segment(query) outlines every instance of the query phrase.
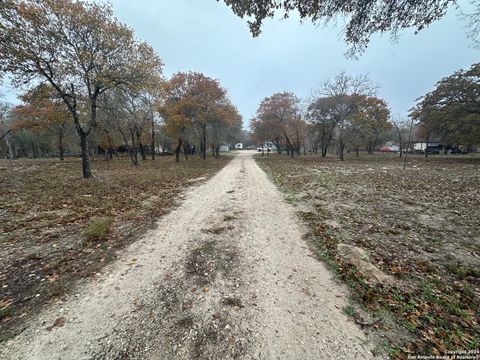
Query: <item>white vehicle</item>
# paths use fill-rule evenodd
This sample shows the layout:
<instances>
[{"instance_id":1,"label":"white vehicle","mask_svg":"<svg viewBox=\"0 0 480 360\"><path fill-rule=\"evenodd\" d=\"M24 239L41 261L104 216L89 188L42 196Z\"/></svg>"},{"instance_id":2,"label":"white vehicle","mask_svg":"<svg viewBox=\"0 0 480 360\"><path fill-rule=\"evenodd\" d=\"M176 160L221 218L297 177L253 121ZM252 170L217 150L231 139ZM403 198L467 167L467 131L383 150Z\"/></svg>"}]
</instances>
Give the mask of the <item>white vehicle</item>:
<instances>
[{"instance_id":1,"label":"white vehicle","mask_svg":"<svg viewBox=\"0 0 480 360\"><path fill-rule=\"evenodd\" d=\"M263 152L271 152L272 150L270 147L266 148L268 147L263 147ZM260 148L257 148L257 152L262 152L262 147L258 147Z\"/></svg>"}]
</instances>

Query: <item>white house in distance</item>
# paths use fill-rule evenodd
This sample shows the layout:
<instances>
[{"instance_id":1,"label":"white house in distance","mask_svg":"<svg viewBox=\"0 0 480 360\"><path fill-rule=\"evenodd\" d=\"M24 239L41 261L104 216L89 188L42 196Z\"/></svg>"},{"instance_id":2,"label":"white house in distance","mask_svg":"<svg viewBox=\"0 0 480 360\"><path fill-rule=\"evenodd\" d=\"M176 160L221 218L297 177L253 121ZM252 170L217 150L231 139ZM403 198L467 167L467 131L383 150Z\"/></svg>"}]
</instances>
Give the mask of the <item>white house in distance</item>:
<instances>
[{"instance_id":1,"label":"white house in distance","mask_svg":"<svg viewBox=\"0 0 480 360\"><path fill-rule=\"evenodd\" d=\"M243 150L243 143L236 143L235 145L235 149L238 150Z\"/></svg>"},{"instance_id":2,"label":"white house in distance","mask_svg":"<svg viewBox=\"0 0 480 360\"><path fill-rule=\"evenodd\" d=\"M277 147L274 143L270 141L266 141L264 145L264 148L269 149L271 150L269 151L277 151Z\"/></svg>"},{"instance_id":3,"label":"white house in distance","mask_svg":"<svg viewBox=\"0 0 480 360\"><path fill-rule=\"evenodd\" d=\"M219 148L219 152L229 152L230 148L229 150L229 145L227 144L222 144Z\"/></svg>"},{"instance_id":4,"label":"white house in distance","mask_svg":"<svg viewBox=\"0 0 480 360\"><path fill-rule=\"evenodd\" d=\"M433 141L428 143L424 142L414 142L413 145L413 150L419 151L423 151L427 148L427 144L429 146L438 146L439 144L439 142Z\"/></svg>"}]
</instances>

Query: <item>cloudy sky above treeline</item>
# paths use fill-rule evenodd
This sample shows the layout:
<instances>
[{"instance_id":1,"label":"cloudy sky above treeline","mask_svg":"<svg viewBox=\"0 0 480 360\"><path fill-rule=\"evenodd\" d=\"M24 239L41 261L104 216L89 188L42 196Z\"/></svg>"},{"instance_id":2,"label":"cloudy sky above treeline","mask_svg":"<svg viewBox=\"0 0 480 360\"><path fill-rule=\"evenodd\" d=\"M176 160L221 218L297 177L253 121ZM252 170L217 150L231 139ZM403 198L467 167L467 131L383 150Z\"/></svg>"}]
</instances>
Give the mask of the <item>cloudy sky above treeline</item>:
<instances>
[{"instance_id":1,"label":"cloudy sky above treeline","mask_svg":"<svg viewBox=\"0 0 480 360\"><path fill-rule=\"evenodd\" d=\"M250 34L246 21L239 18L221 1L211 0L160 0L112 0L114 11L119 19L135 30L136 36L152 45L165 62L165 74L168 78L177 71L198 71L218 79L228 90L232 100L244 117L244 122L246 126L263 98L279 91L291 91L305 99L326 80L344 71L353 75L369 73L371 79L380 86L379 96L385 99L392 109L392 115L406 116L418 97L431 90L437 81L459 69L466 68L477 61L480 50L474 49L466 36L465 21L461 16L459 10L452 7L446 17L416 35L413 30L402 31L398 40L393 42L389 34L374 36L367 50L356 60L345 57L348 46L343 40L341 18L334 24L316 26L308 22L301 24L295 15L287 20L277 18L264 22L262 35L255 39ZM14 91L6 88L2 90L12 102ZM468 2L460 7L468 12Z\"/></svg>"}]
</instances>

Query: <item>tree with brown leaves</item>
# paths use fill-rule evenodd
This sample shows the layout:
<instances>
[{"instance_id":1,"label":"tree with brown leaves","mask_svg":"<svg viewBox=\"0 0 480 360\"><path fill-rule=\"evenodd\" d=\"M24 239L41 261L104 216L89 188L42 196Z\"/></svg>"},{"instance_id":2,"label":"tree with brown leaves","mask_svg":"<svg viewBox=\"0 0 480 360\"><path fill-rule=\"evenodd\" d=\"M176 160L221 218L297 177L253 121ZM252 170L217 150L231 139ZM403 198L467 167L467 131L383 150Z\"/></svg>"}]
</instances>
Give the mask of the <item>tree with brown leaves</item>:
<instances>
[{"instance_id":1,"label":"tree with brown leaves","mask_svg":"<svg viewBox=\"0 0 480 360\"><path fill-rule=\"evenodd\" d=\"M20 96L24 104L18 106L13 109L15 117L15 128L25 128L35 132L39 132L46 131L56 136L57 140L60 161L64 161L65 141L65 134L67 125L70 115L63 101L57 97L57 92L49 85L42 84L30 91Z\"/></svg>"},{"instance_id":2,"label":"tree with brown leaves","mask_svg":"<svg viewBox=\"0 0 480 360\"><path fill-rule=\"evenodd\" d=\"M5 0L0 8L0 73L9 74L15 85L35 85L42 81L51 85L65 104L73 120L76 131L80 139L83 177L87 178L93 176L90 169L87 139L97 123L98 100L101 94L116 87L123 88L140 86L152 72L161 72L162 62L148 45L135 40L131 29L122 24L114 17L111 5L69 0Z\"/></svg>"},{"instance_id":3,"label":"tree with brown leaves","mask_svg":"<svg viewBox=\"0 0 480 360\"><path fill-rule=\"evenodd\" d=\"M254 123L253 131L262 129L263 135L257 135L257 137L268 137L267 141L272 141L279 150L282 138L285 141L288 154L293 158L295 151L299 156L301 145L301 139L303 139L303 132L305 129L305 124L300 111L300 99L294 94L290 92L281 92L265 98L261 102L257 111L256 118L261 124Z\"/></svg>"},{"instance_id":4,"label":"tree with brown leaves","mask_svg":"<svg viewBox=\"0 0 480 360\"><path fill-rule=\"evenodd\" d=\"M164 89L165 93L164 103L162 107L162 113L166 123L166 127L172 137L178 139L178 143L176 149L176 161L179 162L179 156L183 143L187 140L189 136L194 138L199 145L201 158L206 159L207 139L207 128L214 125L215 121L218 120L219 112L226 106L230 104L226 91L217 80L208 77L200 73L193 72L183 73L180 72L173 75L171 79L165 83Z\"/></svg>"}]
</instances>

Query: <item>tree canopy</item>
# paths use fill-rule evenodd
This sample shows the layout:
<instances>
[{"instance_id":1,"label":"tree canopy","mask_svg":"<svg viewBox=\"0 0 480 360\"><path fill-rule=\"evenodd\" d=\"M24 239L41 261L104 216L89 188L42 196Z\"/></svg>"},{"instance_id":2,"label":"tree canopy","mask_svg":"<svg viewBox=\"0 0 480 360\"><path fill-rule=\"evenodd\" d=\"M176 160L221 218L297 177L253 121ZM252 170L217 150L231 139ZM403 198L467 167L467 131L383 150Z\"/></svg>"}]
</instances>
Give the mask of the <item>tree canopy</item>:
<instances>
[{"instance_id":1,"label":"tree canopy","mask_svg":"<svg viewBox=\"0 0 480 360\"><path fill-rule=\"evenodd\" d=\"M347 1L341 0L223 0L227 5L231 7L234 13L242 18L246 17L251 18L248 22L251 32L255 37L260 34L263 21L274 16L278 12L282 12L284 17L288 17L293 11L297 11L301 19L308 19L314 23L325 22L336 19L340 16L346 17L345 36L346 41L353 46L352 51L363 50L368 44L370 37L377 32L390 32L394 37L400 29L412 27L419 31L444 15L449 5L454 4L455 0L402 0L398 1L378 0Z\"/></svg>"},{"instance_id":2,"label":"tree canopy","mask_svg":"<svg viewBox=\"0 0 480 360\"><path fill-rule=\"evenodd\" d=\"M305 125L301 115L300 106L300 99L294 94L290 92L281 92L272 95L263 99L258 108L255 119L253 119L251 127L258 140L262 142L268 141L272 141L278 149L285 143L287 150L292 157L295 152L300 153L300 135Z\"/></svg>"},{"instance_id":3,"label":"tree canopy","mask_svg":"<svg viewBox=\"0 0 480 360\"><path fill-rule=\"evenodd\" d=\"M437 138L446 144L454 145L478 145L480 142L480 62L472 65L470 69L466 70L460 70L451 75L444 78L437 83L434 90L421 97L416 106L412 109L410 114L413 119L419 122L424 132Z\"/></svg>"},{"instance_id":4,"label":"tree canopy","mask_svg":"<svg viewBox=\"0 0 480 360\"><path fill-rule=\"evenodd\" d=\"M303 107L301 101L294 93L288 92L276 93L263 99L258 108L255 116L251 121L251 127L254 136L258 143L262 144L262 149L265 144L274 144L280 154L283 148L293 157L295 153L299 156L302 148L305 154L308 145L310 151L318 152L319 148L323 157L327 155L328 149L335 143L339 158L343 160L344 149L353 150L358 154L360 148L364 147L368 153L373 153L381 141L381 137L391 128L389 107L384 100L376 97L376 87L366 75L352 76L345 73L341 73L335 77L325 82L321 88L313 92L312 98Z\"/></svg>"},{"instance_id":5,"label":"tree canopy","mask_svg":"<svg viewBox=\"0 0 480 360\"><path fill-rule=\"evenodd\" d=\"M164 84L164 99L161 112L165 120L166 128L170 135L178 140L176 156L178 162L181 145L195 143L199 145L202 158L206 158L207 135L216 143L212 144L216 149L218 155L218 149L228 132L227 130L241 127L241 117L237 110L230 102L227 92L220 84L218 80L208 77L201 73L195 72L178 72L168 81Z\"/></svg>"}]
</instances>

